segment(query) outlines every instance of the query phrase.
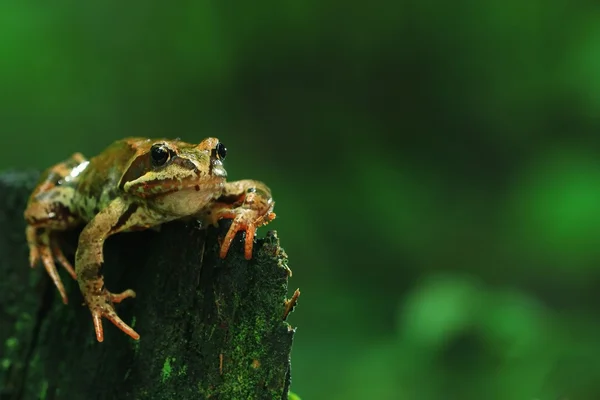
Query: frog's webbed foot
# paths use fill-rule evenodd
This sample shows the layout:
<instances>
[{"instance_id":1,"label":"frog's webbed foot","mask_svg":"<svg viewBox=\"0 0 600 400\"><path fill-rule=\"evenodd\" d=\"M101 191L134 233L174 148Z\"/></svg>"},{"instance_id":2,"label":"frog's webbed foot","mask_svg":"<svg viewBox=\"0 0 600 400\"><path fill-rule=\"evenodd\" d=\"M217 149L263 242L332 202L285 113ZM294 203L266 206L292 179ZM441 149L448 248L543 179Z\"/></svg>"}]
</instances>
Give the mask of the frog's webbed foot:
<instances>
[{"instance_id":1,"label":"frog's webbed foot","mask_svg":"<svg viewBox=\"0 0 600 400\"><path fill-rule=\"evenodd\" d=\"M91 312L97 339L101 343L104 339L104 335L102 323L102 317L103 317L109 320L121 330L132 338L137 340L141 337L137 332L122 320L117 314L112 303L119 303L123 300L130 297L135 298L136 294L133 290L129 289L121 293L117 294L112 293L105 289L103 289L100 294L92 294L86 295L86 302Z\"/></svg>"},{"instance_id":2,"label":"frog's webbed foot","mask_svg":"<svg viewBox=\"0 0 600 400\"><path fill-rule=\"evenodd\" d=\"M26 227L26 235L30 252L29 258L31 267L35 267L40 260L44 266L48 274L62 297L63 303L67 304L68 300L64 286L56 268L55 259L66 269L73 279L77 279L76 274L72 265L67 259L61 249L58 243L58 239L49 228L36 228L33 226Z\"/></svg>"}]
</instances>

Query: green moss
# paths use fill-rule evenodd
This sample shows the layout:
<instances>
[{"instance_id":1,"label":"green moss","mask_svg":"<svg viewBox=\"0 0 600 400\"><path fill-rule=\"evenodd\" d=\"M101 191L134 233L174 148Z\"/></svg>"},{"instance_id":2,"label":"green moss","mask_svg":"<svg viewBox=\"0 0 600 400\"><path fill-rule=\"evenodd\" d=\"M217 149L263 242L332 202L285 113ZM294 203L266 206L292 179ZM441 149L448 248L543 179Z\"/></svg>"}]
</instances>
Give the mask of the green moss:
<instances>
[{"instance_id":1,"label":"green moss","mask_svg":"<svg viewBox=\"0 0 600 400\"><path fill-rule=\"evenodd\" d=\"M169 359L171 358L167 357L163 365L162 372L162 381L163 383L170 378L172 372L171 361L175 361L175 358Z\"/></svg>"},{"instance_id":2,"label":"green moss","mask_svg":"<svg viewBox=\"0 0 600 400\"><path fill-rule=\"evenodd\" d=\"M203 383L199 381L197 385L198 389L198 393L200 394L201 398L205 398L207 399L212 397L215 393L215 392L212 387L206 387L208 388L203 387Z\"/></svg>"},{"instance_id":3,"label":"green moss","mask_svg":"<svg viewBox=\"0 0 600 400\"><path fill-rule=\"evenodd\" d=\"M261 343L262 339L262 333L266 328L267 324L265 318L261 315L257 315L255 319L254 338L256 342L257 343Z\"/></svg>"},{"instance_id":4,"label":"green moss","mask_svg":"<svg viewBox=\"0 0 600 400\"><path fill-rule=\"evenodd\" d=\"M187 371L187 365L183 365L183 367L178 371L177 375L180 376L185 376Z\"/></svg>"},{"instance_id":5,"label":"green moss","mask_svg":"<svg viewBox=\"0 0 600 400\"><path fill-rule=\"evenodd\" d=\"M240 376L247 375L246 370L254 368L258 374L267 372L259 368L260 364L264 362L265 358L264 350L261 344L263 336L268 325L264 316L258 316L251 320L245 321L237 325L237 329L231 339L231 353L226 355L230 361L224 368L223 375L223 383L219 389L219 395L225 395L229 398L243 398L256 390L257 380L261 380L257 377L250 379L236 379ZM201 391L205 395L209 394L205 388Z\"/></svg>"}]
</instances>

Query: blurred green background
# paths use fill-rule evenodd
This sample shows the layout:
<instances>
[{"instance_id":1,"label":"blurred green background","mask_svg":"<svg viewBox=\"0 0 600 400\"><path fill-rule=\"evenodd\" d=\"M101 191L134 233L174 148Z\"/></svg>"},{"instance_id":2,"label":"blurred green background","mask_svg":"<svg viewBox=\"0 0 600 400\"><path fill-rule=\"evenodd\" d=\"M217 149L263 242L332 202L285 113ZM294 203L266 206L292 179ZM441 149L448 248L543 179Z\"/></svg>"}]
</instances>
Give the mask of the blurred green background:
<instances>
[{"instance_id":1,"label":"blurred green background","mask_svg":"<svg viewBox=\"0 0 600 400\"><path fill-rule=\"evenodd\" d=\"M228 147L227 171L232 179L253 178L266 181L275 193L277 218L269 227L278 230L294 273L290 286L302 288L302 296L290 322L298 327L293 353L293 390L304 399L504 399L513 400L600 399L600 10L593 2L527 1L429 1L372 3L304 1L226 2L26 2L0 2L0 168L45 168L79 150L90 157L116 139L131 135L179 137L196 142L207 136L218 136Z\"/></svg>"}]
</instances>

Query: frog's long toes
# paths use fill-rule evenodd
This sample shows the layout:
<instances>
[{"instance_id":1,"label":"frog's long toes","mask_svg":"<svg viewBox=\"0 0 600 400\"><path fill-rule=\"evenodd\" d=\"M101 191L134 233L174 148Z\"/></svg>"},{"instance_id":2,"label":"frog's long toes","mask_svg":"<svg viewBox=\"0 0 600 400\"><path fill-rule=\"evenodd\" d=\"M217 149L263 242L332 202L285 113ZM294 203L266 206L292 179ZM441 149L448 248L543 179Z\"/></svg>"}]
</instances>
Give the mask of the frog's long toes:
<instances>
[{"instance_id":1,"label":"frog's long toes","mask_svg":"<svg viewBox=\"0 0 600 400\"><path fill-rule=\"evenodd\" d=\"M96 336L98 342L103 342L104 338L102 323L101 319L102 317L102 313L98 311L92 311L92 315Z\"/></svg>"},{"instance_id":2,"label":"frog's long toes","mask_svg":"<svg viewBox=\"0 0 600 400\"><path fill-rule=\"evenodd\" d=\"M249 225L246 230L246 234L244 248L244 255L246 260L250 260L252 257L253 244L255 235L256 227L255 225Z\"/></svg>"},{"instance_id":3,"label":"frog's long toes","mask_svg":"<svg viewBox=\"0 0 600 400\"><path fill-rule=\"evenodd\" d=\"M56 268L52 254L49 248L44 246L45 247L40 247L40 252L42 263L51 279L58 290L61 296L62 300L64 304L68 304L68 300L64 286Z\"/></svg>"},{"instance_id":4,"label":"frog's long toes","mask_svg":"<svg viewBox=\"0 0 600 400\"><path fill-rule=\"evenodd\" d=\"M104 338L104 335L102 323L102 316L110 321L122 331L132 338L137 340L141 337L137 332L122 320L117 314L112 306L108 306L101 309L96 310L92 311L92 315L96 336L98 342L103 342Z\"/></svg>"},{"instance_id":5,"label":"frog's long toes","mask_svg":"<svg viewBox=\"0 0 600 400\"><path fill-rule=\"evenodd\" d=\"M132 338L137 340L141 337L136 331L123 321L114 311L106 313L105 316L108 319L122 331Z\"/></svg>"},{"instance_id":6,"label":"frog's long toes","mask_svg":"<svg viewBox=\"0 0 600 400\"><path fill-rule=\"evenodd\" d=\"M56 241L57 240L53 240L52 245L52 252L57 261L64 267L74 280L77 280L77 276L74 269L72 265L68 260L62 251L62 250Z\"/></svg>"},{"instance_id":7,"label":"frog's long toes","mask_svg":"<svg viewBox=\"0 0 600 400\"><path fill-rule=\"evenodd\" d=\"M234 239L237 232L244 229L242 225L234 220L231 225L225 237L222 242L220 252L220 258L224 259L225 258Z\"/></svg>"},{"instance_id":8,"label":"frog's long toes","mask_svg":"<svg viewBox=\"0 0 600 400\"><path fill-rule=\"evenodd\" d=\"M29 250L29 260L31 268L34 268L37 264L40 258L39 253L37 241L37 232L35 227L28 225L26 229L26 239L28 244Z\"/></svg>"},{"instance_id":9,"label":"frog's long toes","mask_svg":"<svg viewBox=\"0 0 600 400\"><path fill-rule=\"evenodd\" d=\"M132 289L128 289L123 292L118 294L109 293L110 298L113 303L119 303L123 300L127 298L134 298L136 297L136 293Z\"/></svg>"},{"instance_id":10,"label":"frog's long toes","mask_svg":"<svg viewBox=\"0 0 600 400\"><path fill-rule=\"evenodd\" d=\"M76 275L73 267L64 255L51 231L47 229L37 229L32 226L28 226L26 230L27 241L29 248L29 259L30 265L33 269L41 261L44 267L60 294L64 304L68 303L66 292L55 264L55 259L65 268L74 279L76 279Z\"/></svg>"},{"instance_id":11,"label":"frog's long toes","mask_svg":"<svg viewBox=\"0 0 600 400\"><path fill-rule=\"evenodd\" d=\"M118 303L127 298L136 296L136 294L133 290L129 289L122 292L123 293L114 294L106 290L101 294L88 299L88 303L92 316L97 340L101 343L104 339L104 336L102 322L103 317L109 320L122 331L134 339L139 339L140 335L121 319L117 314L112 304L113 303Z\"/></svg>"},{"instance_id":12,"label":"frog's long toes","mask_svg":"<svg viewBox=\"0 0 600 400\"><path fill-rule=\"evenodd\" d=\"M40 259L39 252L36 247L32 247L30 251L29 261L30 265L31 268L35 268L37 265Z\"/></svg>"},{"instance_id":13,"label":"frog's long toes","mask_svg":"<svg viewBox=\"0 0 600 400\"><path fill-rule=\"evenodd\" d=\"M237 217L232 223L222 243L220 253L220 258L225 258L236 234L241 231L245 231L244 254L245 259L249 261L252 257L253 245L257 227L263 224L262 221L256 222L248 222L241 218Z\"/></svg>"}]
</instances>

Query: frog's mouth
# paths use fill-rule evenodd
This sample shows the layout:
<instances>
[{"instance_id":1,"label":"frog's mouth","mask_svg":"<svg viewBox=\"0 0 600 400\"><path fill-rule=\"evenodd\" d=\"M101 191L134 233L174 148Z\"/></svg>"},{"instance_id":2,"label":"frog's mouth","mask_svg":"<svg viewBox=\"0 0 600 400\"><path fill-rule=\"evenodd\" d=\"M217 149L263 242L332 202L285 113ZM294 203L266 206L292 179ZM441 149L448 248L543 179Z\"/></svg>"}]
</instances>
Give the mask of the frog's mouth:
<instances>
[{"instance_id":1,"label":"frog's mouth","mask_svg":"<svg viewBox=\"0 0 600 400\"><path fill-rule=\"evenodd\" d=\"M153 192L158 196L171 194L180 191L193 191L198 192L202 191L206 192L207 191L211 192L217 190L222 187L225 181L224 178L218 177L208 177L210 178L198 179L173 180L163 181L152 186L155 186L147 189Z\"/></svg>"},{"instance_id":2,"label":"frog's mouth","mask_svg":"<svg viewBox=\"0 0 600 400\"><path fill-rule=\"evenodd\" d=\"M133 190L137 195L148 199L162 197L173 194L177 192L212 192L219 191L223 186L225 182L225 178L218 176L205 176L200 178L192 177L182 179L174 178L151 182L145 182L137 185Z\"/></svg>"}]
</instances>

